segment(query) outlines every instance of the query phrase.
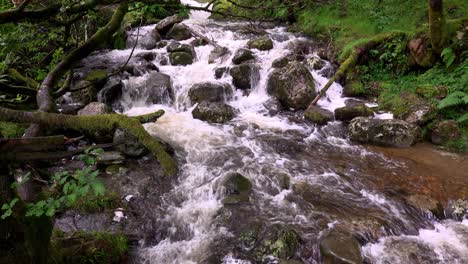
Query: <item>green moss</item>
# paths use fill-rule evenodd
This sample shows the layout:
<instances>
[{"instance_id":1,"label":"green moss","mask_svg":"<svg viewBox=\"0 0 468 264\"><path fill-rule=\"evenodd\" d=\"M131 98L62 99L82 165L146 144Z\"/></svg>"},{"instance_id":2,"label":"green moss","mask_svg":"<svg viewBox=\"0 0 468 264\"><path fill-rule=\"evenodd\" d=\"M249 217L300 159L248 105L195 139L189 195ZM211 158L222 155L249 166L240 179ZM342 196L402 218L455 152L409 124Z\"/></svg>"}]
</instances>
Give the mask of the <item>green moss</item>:
<instances>
[{"instance_id":1,"label":"green moss","mask_svg":"<svg viewBox=\"0 0 468 264\"><path fill-rule=\"evenodd\" d=\"M128 251L128 240L124 235L118 234L113 234L105 232L92 232L88 233L84 232L77 232L71 235L60 232L54 232L54 236L52 238L52 249L49 261L51 263L68 263L72 264L93 263L120 263Z\"/></svg>"},{"instance_id":2,"label":"green moss","mask_svg":"<svg viewBox=\"0 0 468 264\"><path fill-rule=\"evenodd\" d=\"M74 203L72 208L84 213L91 213L102 212L108 209L114 209L120 207L122 207L122 203L120 198L118 194L114 192L106 192L104 196L95 196L94 194L83 197Z\"/></svg>"},{"instance_id":3,"label":"green moss","mask_svg":"<svg viewBox=\"0 0 468 264\"><path fill-rule=\"evenodd\" d=\"M107 78L107 72L104 70L95 70L93 71L92 71L83 79L90 82L92 82L100 81Z\"/></svg>"},{"instance_id":4,"label":"green moss","mask_svg":"<svg viewBox=\"0 0 468 264\"><path fill-rule=\"evenodd\" d=\"M12 138L16 138L20 137L24 134L25 128L25 126L20 124L10 122L6 122L0 121L0 137Z\"/></svg>"}]
</instances>

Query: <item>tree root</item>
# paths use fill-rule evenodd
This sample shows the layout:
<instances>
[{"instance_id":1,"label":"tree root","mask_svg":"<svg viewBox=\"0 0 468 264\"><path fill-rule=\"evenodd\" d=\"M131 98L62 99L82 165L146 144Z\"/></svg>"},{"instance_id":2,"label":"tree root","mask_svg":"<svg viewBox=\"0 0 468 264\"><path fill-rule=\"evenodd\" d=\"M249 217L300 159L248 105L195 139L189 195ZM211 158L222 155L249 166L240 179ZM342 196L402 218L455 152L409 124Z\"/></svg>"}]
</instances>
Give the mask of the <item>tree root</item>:
<instances>
[{"instance_id":1,"label":"tree root","mask_svg":"<svg viewBox=\"0 0 468 264\"><path fill-rule=\"evenodd\" d=\"M13 110L0 107L0 120L19 123L36 123L44 127L59 128L66 128L78 131L87 134L97 132L104 133L113 133L118 127L133 136L155 156L163 168L165 175L170 176L177 174L178 170L176 162L172 158L164 149L158 140L152 137L143 127L140 123L153 122L165 113L161 110L150 114L134 117L130 117L118 114L114 114L91 116L76 116L59 114L42 112L29 112Z\"/></svg>"}]
</instances>

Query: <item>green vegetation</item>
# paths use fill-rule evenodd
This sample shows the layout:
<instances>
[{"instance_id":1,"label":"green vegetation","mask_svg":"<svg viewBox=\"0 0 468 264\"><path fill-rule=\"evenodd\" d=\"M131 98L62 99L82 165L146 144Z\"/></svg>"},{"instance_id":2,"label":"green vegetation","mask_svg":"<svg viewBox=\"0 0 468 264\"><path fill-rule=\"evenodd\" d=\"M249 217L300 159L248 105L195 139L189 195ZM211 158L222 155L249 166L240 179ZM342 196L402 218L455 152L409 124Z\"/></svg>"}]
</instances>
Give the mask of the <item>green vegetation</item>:
<instances>
[{"instance_id":1,"label":"green vegetation","mask_svg":"<svg viewBox=\"0 0 468 264\"><path fill-rule=\"evenodd\" d=\"M0 135L7 138L15 138L20 137L23 135L25 128L23 125L18 124L10 122L4 122L0 121Z\"/></svg>"},{"instance_id":2,"label":"green vegetation","mask_svg":"<svg viewBox=\"0 0 468 264\"><path fill-rule=\"evenodd\" d=\"M128 251L128 240L124 235L118 234L113 234L105 232L93 232L89 233L85 232L78 232L71 234L67 234L56 230L53 234L51 246L51 255L49 261L50 264L68 263L72 264L115 263L120 263L124 258Z\"/></svg>"}]
</instances>

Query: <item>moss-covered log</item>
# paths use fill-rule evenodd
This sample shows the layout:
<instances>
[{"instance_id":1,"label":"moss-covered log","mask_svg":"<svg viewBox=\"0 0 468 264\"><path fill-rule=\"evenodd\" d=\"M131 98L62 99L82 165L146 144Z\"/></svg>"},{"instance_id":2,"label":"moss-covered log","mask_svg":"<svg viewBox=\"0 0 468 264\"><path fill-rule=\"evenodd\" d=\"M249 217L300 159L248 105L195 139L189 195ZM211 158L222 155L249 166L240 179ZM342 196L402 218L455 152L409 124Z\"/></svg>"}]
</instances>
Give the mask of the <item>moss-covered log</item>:
<instances>
[{"instance_id":1,"label":"moss-covered log","mask_svg":"<svg viewBox=\"0 0 468 264\"><path fill-rule=\"evenodd\" d=\"M357 64L360 57L364 53L380 44L395 38L407 36L404 32L391 32L378 35L372 38L361 41L350 49L344 52L342 57L346 58L341 64L337 71L329 80L312 102L311 105L315 105L318 101L326 92L330 88L333 83L342 77Z\"/></svg>"},{"instance_id":2,"label":"moss-covered log","mask_svg":"<svg viewBox=\"0 0 468 264\"><path fill-rule=\"evenodd\" d=\"M429 19L430 37L433 50L439 54L445 46L446 40L446 25L444 13L443 8L443 0L429 0L428 7Z\"/></svg>"},{"instance_id":3,"label":"moss-covered log","mask_svg":"<svg viewBox=\"0 0 468 264\"><path fill-rule=\"evenodd\" d=\"M44 127L59 128L66 128L78 131L87 134L93 133L97 131L101 133L111 133L118 128L122 129L134 137L148 149L151 153L155 155L157 159L160 163L166 175L175 175L178 170L176 163L169 154L165 151L160 142L151 136L142 126L141 122L153 121L165 113L161 110L151 114L134 117L130 117L123 115L115 114L91 116L76 116L50 113L40 112L27 112L8 109L0 107L0 120L21 123L37 123Z\"/></svg>"}]
</instances>

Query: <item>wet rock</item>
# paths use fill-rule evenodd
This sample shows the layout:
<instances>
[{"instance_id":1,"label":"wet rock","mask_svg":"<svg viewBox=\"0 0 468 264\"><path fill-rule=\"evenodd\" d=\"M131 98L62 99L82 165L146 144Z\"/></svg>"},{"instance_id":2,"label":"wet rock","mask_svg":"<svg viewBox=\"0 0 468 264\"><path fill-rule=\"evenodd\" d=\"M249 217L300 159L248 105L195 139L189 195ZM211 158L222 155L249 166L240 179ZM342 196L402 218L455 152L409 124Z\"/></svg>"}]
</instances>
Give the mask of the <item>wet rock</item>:
<instances>
[{"instance_id":1,"label":"wet rock","mask_svg":"<svg viewBox=\"0 0 468 264\"><path fill-rule=\"evenodd\" d=\"M312 53L314 50L316 45L311 41L309 40L296 40L292 42L291 41L288 45L288 47L292 52L293 54L297 54L306 55Z\"/></svg>"},{"instance_id":2,"label":"wet rock","mask_svg":"<svg viewBox=\"0 0 468 264\"><path fill-rule=\"evenodd\" d=\"M380 263L396 263L396 259L398 263L436 263L441 262L437 254L431 246L423 241L419 240L415 238L407 237L388 237L390 238L385 238L383 242L379 243L383 249L382 254L378 256L374 256L378 258L378 261L371 261L371 263L377 262ZM446 260L448 264L451 260Z\"/></svg>"},{"instance_id":3,"label":"wet rock","mask_svg":"<svg viewBox=\"0 0 468 264\"><path fill-rule=\"evenodd\" d=\"M406 198L407 202L414 207L425 211L435 213L433 214L438 214L438 209L442 206L437 202L438 201L427 195L418 194L414 194Z\"/></svg>"},{"instance_id":4,"label":"wet rock","mask_svg":"<svg viewBox=\"0 0 468 264\"><path fill-rule=\"evenodd\" d=\"M227 195L236 194L245 194L249 195L251 193L252 189L252 184L249 179L248 179L239 173L235 172L230 172L225 176L222 184L225 190L225 194Z\"/></svg>"},{"instance_id":5,"label":"wet rock","mask_svg":"<svg viewBox=\"0 0 468 264\"><path fill-rule=\"evenodd\" d=\"M126 47L127 49L131 49L135 46L135 42L137 42L136 44L138 48L149 50L156 48L157 44L161 39L161 37L156 29L152 29L146 34L142 35L141 31L140 34L137 40L137 30L133 30L129 35L126 42Z\"/></svg>"},{"instance_id":6,"label":"wet rock","mask_svg":"<svg viewBox=\"0 0 468 264\"><path fill-rule=\"evenodd\" d=\"M238 65L246 61L253 60L255 59L255 55L254 57L253 52L247 49L240 49L236 51L232 60L233 63Z\"/></svg>"},{"instance_id":7,"label":"wet rock","mask_svg":"<svg viewBox=\"0 0 468 264\"><path fill-rule=\"evenodd\" d=\"M269 228L267 233L264 238L260 241L260 245L255 249L255 255L257 256L257 260L265 261L268 256L273 256L279 259L286 260L292 258L299 247L300 243L300 237L293 229L276 225Z\"/></svg>"},{"instance_id":8,"label":"wet rock","mask_svg":"<svg viewBox=\"0 0 468 264\"><path fill-rule=\"evenodd\" d=\"M162 35L166 34L174 25L183 21L183 17L182 17L178 15L174 15L165 18L158 23L155 28L158 32Z\"/></svg>"},{"instance_id":9,"label":"wet rock","mask_svg":"<svg viewBox=\"0 0 468 264\"><path fill-rule=\"evenodd\" d=\"M290 60L287 56L284 57L276 59L272 62L272 68L282 68L287 66Z\"/></svg>"},{"instance_id":10,"label":"wet rock","mask_svg":"<svg viewBox=\"0 0 468 264\"><path fill-rule=\"evenodd\" d=\"M217 46L210 53L208 62L211 64L213 63L220 58L223 59L229 56L230 54L230 53L229 49L225 47Z\"/></svg>"},{"instance_id":11,"label":"wet rock","mask_svg":"<svg viewBox=\"0 0 468 264\"><path fill-rule=\"evenodd\" d=\"M253 64L243 64L232 67L229 72L233 79L233 83L236 88L244 90L247 89L252 89L258 82L260 77L259 68L257 65Z\"/></svg>"},{"instance_id":12,"label":"wet rock","mask_svg":"<svg viewBox=\"0 0 468 264\"><path fill-rule=\"evenodd\" d=\"M83 116L91 116L107 114L113 113L112 109L110 107L103 103L97 102L91 102L82 109L78 111L78 115Z\"/></svg>"},{"instance_id":13,"label":"wet rock","mask_svg":"<svg viewBox=\"0 0 468 264\"><path fill-rule=\"evenodd\" d=\"M147 73L151 71L159 71L159 68L151 62L146 61L142 61L142 62L133 63L129 64L125 67L125 71L131 75L132 76L142 76Z\"/></svg>"},{"instance_id":14,"label":"wet rock","mask_svg":"<svg viewBox=\"0 0 468 264\"><path fill-rule=\"evenodd\" d=\"M113 108L118 108L117 106L119 103L122 93L123 86L122 81L118 78L110 78L105 85L99 92L97 95L97 99L98 101L107 105Z\"/></svg>"},{"instance_id":15,"label":"wet rock","mask_svg":"<svg viewBox=\"0 0 468 264\"><path fill-rule=\"evenodd\" d=\"M336 120L346 121L350 121L354 118L359 117L368 117L373 115L373 111L362 102L357 101L350 103L347 102L345 107L343 107L335 109L335 116Z\"/></svg>"},{"instance_id":16,"label":"wet rock","mask_svg":"<svg viewBox=\"0 0 468 264\"><path fill-rule=\"evenodd\" d=\"M312 76L305 66L298 62L291 62L285 67L280 69L276 69L269 75L267 86L267 92L280 100L283 106L287 108L292 108L296 110L300 109L304 109L311 103L315 96L315 84Z\"/></svg>"},{"instance_id":17,"label":"wet rock","mask_svg":"<svg viewBox=\"0 0 468 264\"><path fill-rule=\"evenodd\" d=\"M308 107L304 113L304 118L307 120L319 125L324 125L334 120L334 116L332 112L328 110L322 108L318 106L312 105Z\"/></svg>"},{"instance_id":18,"label":"wet rock","mask_svg":"<svg viewBox=\"0 0 468 264\"><path fill-rule=\"evenodd\" d=\"M333 78L331 77L335 74L336 70L334 66L330 64L326 65L319 73L321 75L328 78Z\"/></svg>"},{"instance_id":19,"label":"wet rock","mask_svg":"<svg viewBox=\"0 0 468 264\"><path fill-rule=\"evenodd\" d=\"M193 57L190 53L184 52L174 52L169 55L171 65L177 66L178 65L183 65L183 66L192 64L193 62Z\"/></svg>"},{"instance_id":20,"label":"wet rock","mask_svg":"<svg viewBox=\"0 0 468 264\"><path fill-rule=\"evenodd\" d=\"M216 79L220 79L228 72L229 68L227 67L219 67L215 68L215 77Z\"/></svg>"},{"instance_id":21,"label":"wet rock","mask_svg":"<svg viewBox=\"0 0 468 264\"><path fill-rule=\"evenodd\" d=\"M192 116L197 119L198 119L212 123L224 123L231 120L235 117L236 113L234 108L226 104L219 102L208 102L204 101L199 104L192 112Z\"/></svg>"},{"instance_id":22,"label":"wet rock","mask_svg":"<svg viewBox=\"0 0 468 264\"><path fill-rule=\"evenodd\" d=\"M434 126L431 130L430 136L431 140L432 143L436 144L441 145L451 140L455 140L460 138L461 134L460 129L457 122L452 120L445 120L437 123Z\"/></svg>"},{"instance_id":23,"label":"wet rock","mask_svg":"<svg viewBox=\"0 0 468 264\"><path fill-rule=\"evenodd\" d=\"M320 243L320 251L322 256L322 260L324 264L357 264L364 263L360 251L360 246L357 240L349 234L343 233L334 230L328 234L324 237Z\"/></svg>"},{"instance_id":24,"label":"wet rock","mask_svg":"<svg viewBox=\"0 0 468 264\"><path fill-rule=\"evenodd\" d=\"M121 152L115 151L108 151L101 153L96 159L97 165L105 165L120 164L124 162L125 158L122 154Z\"/></svg>"},{"instance_id":25,"label":"wet rock","mask_svg":"<svg viewBox=\"0 0 468 264\"><path fill-rule=\"evenodd\" d=\"M191 41L190 45L191 45L195 47L204 46L209 44L207 40L203 38L198 38L196 39L192 41Z\"/></svg>"},{"instance_id":26,"label":"wet rock","mask_svg":"<svg viewBox=\"0 0 468 264\"><path fill-rule=\"evenodd\" d=\"M166 37L170 39L173 39L179 41L186 40L191 38L191 33L189 29L185 26L181 24L174 24L171 29L167 32Z\"/></svg>"},{"instance_id":27,"label":"wet rock","mask_svg":"<svg viewBox=\"0 0 468 264\"><path fill-rule=\"evenodd\" d=\"M168 44L168 42L164 40L159 41L156 45L156 48L160 49L166 47Z\"/></svg>"},{"instance_id":28,"label":"wet rock","mask_svg":"<svg viewBox=\"0 0 468 264\"><path fill-rule=\"evenodd\" d=\"M401 120L385 120L362 117L357 117L351 121L348 127L350 139L356 141L363 143L369 143L383 146L394 147L408 147L417 142L420 136L420 130L417 126Z\"/></svg>"},{"instance_id":29,"label":"wet rock","mask_svg":"<svg viewBox=\"0 0 468 264\"><path fill-rule=\"evenodd\" d=\"M309 58L306 60L308 65L314 70L317 71L321 69L325 66L325 61L322 60L318 57L312 56L314 57Z\"/></svg>"},{"instance_id":30,"label":"wet rock","mask_svg":"<svg viewBox=\"0 0 468 264\"><path fill-rule=\"evenodd\" d=\"M275 98L270 98L272 99L268 99L263 105L268 111L270 115L274 115L278 114L282 109L283 111L283 107L282 105L279 101L279 100Z\"/></svg>"},{"instance_id":31,"label":"wet rock","mask_svg":"<svg viewBox=\"0 0 468 264\"><path fill-rule=\"evenodd\" d=\"M273 41L267 36L263 36L261 37L256 39L250 40L247 44L250 49L257 49L263 51L269 50L273 49Z\"/></svg>"},{"instance_id":32,"label":"wet rock","mask_svg":"<svg viewBox=\"0 0 468 264\"><path fill-rule=\"evenodd\" d=\"M132 157L139 157L147 153L148 152L147 150L138 140L121 129L116 129L114 133L113 142L116 143L120 142L124 142L124 143L116 145L114 148L127 156Z\"/></svg>"},{"instance_id":33,"label":"wet rock","mask_svg":"<svg viewBox=\"0 0 468 264\"><path fill-rule=\"evenodd\" d=\"M106 174L111 175L120 175L125 174L128 170L127 168L121 165L115 164L114 164L106 167L105 172Z\"/></svg>"},{"instance_id":34,"label":"wet rock","mask_svg":"<svg viewBox=\"0 0 468 264\"><path fill-rule=\"evenodd\" d=\"M182 44L176 41L172 41L167 45L166 49L169 53L178 52L185 52L191 54L194 59L196 57L196 53L194 47L190 45L186 44Z\"/></svg>"},{"instance_id":35,"label":"wet rock","mask_svg":"<svg viewBox=\"0 0 468 264\"><path fill-rule=\"evenodd\" d=\"M434 119L436 115L437 110L435 106L426 100L416 95L408 93L403 93L400 97L402 101L403 105L403 113L397 115L397 117L403 119L408 122L414 124L418 125L422 125Z\"/></svg>"},{"instance_id":36,"label":"wet rock","mask_svg":"<svg viewBox=\"0 0 468 264\"><path fill-rule=\"evenodd\" d=\"M238 204L242 202L249 202L249 196L252 190L252 185L250 181L242 175L236 172L232 172L227 174L224 178L222 185L224 189L226 197L222 200L224 205L233 205Z\"/></svg>"},{"instance_id":37,"label":"wet rock","mask_svg":"<svg viewBox=\"0 0 468 264\"><path fill-rule=\"evenodd\" d=\"M192 86L189 91L188 95L192 103L199 103L203 101L214 102L223 102L232 98L233 93L232 92L232 88L227 84L222 84L206 82L204 83L199 83Z\"/></svg>"},{"instance_id":38,"label":"wet rock","mask_svg":"<svg viewBox=\"0 0 468 264\"><path fill-rule=\"evenodd\" d=\"M173 89L171 79L169 75L164 74L157 72L150 72L144 80L140 82L134 82L129 91L130 98L134 101L143 101L147 103L157 104L164 103L170 103L173 99Z\"/></svg>"}]
</instances>

